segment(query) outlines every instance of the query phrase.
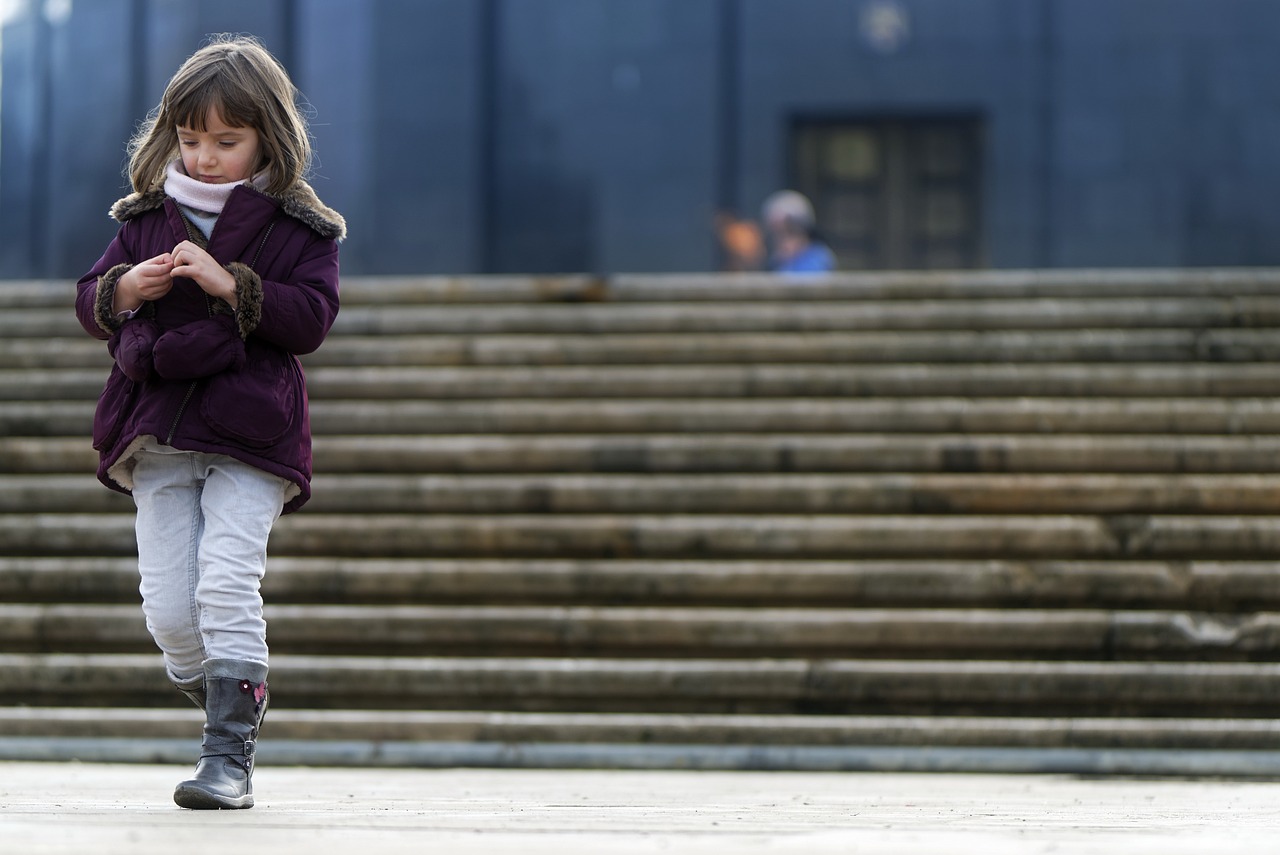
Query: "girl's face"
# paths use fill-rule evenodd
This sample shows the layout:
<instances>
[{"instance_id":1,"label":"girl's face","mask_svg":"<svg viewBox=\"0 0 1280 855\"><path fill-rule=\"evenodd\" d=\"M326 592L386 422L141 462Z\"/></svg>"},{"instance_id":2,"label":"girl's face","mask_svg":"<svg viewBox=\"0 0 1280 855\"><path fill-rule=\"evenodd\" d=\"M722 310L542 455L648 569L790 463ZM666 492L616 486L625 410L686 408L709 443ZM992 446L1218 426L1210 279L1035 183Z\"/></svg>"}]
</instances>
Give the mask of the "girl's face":
<instances>
[{"instance_id":1,"label":"girl's face","mask_svg":"<svg viewBox=\"0 0 1280 855\"><path fill-rule=\"evenodd\" d=\"M232 183L252 177L259 167L259 137L256 129L245 127L233 127L226 125L217 109L212 107L206 117L204 132L181 126L176 129L184 168L189 176L205 183L218 184Z\"/></svg>"}]
</instances>

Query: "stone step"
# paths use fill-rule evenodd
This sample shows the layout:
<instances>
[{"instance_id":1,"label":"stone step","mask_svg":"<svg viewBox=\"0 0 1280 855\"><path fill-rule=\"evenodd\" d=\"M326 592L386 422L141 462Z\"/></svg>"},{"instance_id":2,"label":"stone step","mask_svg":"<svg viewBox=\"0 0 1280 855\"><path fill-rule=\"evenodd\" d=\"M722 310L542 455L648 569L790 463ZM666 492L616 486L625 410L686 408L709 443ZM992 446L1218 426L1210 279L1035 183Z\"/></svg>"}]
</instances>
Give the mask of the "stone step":
<instances>
[{"instance_id":1,"label":"stone step","mask_svg":"<svg viewBox=\"0 0 1280 855\"><path fill-rule=\"evenodd\" d=\"M104 372L110 368L112 362L104 342L89 337L83 333L78 337L53 337L36 339L18 338L0 341L0 369L13 370L95 369ZM5 289L0 284L0 293Z\"/></svg>"},{"instance_id":2,"label":"stone step","mask_svg":"<svg viewBox=\"0 0 1280 855\"><path fill-rule=\"evenodd\" d=\"M62 437L18 436L0 436L0 473L32 473L47 474L60 473L82 475L96 471L98 455L85 440L85 435ZM0 424L4 421L4 414L11 411L11 405L0 403Z\"/></svg>"},{"instance_id":3,"label":"stone step","mask_svg":"<svg viewBox=\"0 0 1280 855\"><path fill-rule=\"evenodd\" d=\"M412 476L323 476L316 479L316 512L527 513L908 513L1141 513L1280 514L1280 494L1273 475L1180 476L1098 475L981 475L785 476L756 474L737 476L503 476L416 477Z\"/></svg>"},{"instance_id":4,"label":"stone step","mask_svg":"<svg viewBox=\"0 0 1280 855\"><path fill-rule=\"evenodd\" d=\"M878 398L939 396L1030 397L1260 397L1275 391L1273 365L1243 365L1177 365L863 366L855 370L846 366L663 366L659 368L603 366L562 368L364 369L323 368L310 372L309 385L316 400L377 398L703 398ZM45 388L57 389L59 378L51 375ZM100 380L83 388L100 389Z\"/></svg>"},{"instance_id":5,"label":"stone step","mask_svg":"<svg viewBox=\"0 0 1280 855\"><path fill-rule=\"evenodd\" d=\"M569 515L454 516L380 515L353 518L348 515L309 514L283 518L273 537L274 548L285 554L303 555L369 554L371 541L377 554L388 556L455 555L552 557L571 556L618 557L841 557L912 556L1080 558L1160 557L1245 558L1280 551L1280 518L1267 516L1121 516L1109 517L1030 515L971 516L907 515L820 516L762 515ZM117 543L119 523L94 524L91 518L73 516L60 521L66 529L85 520L84 537L105 536L104 543Z\"/></svg>"},{"instance_id":6,"label":"stone step","mask_svg":"<svg viewBox=\"0 0 1280 855\"><path fill-rule=\"evenodd\" d=\"M936 397L927 399L785 400L761 398L749 401L668 400L439 402L413 401L391 403L318 401L312 409L312 425L317 434L530 433L757 433L985 433L1280 434L1280 400L1272 399L1036 399Z\"/></svg>"},{"instance_id":7,"label":"stone step","mask_svg":"<svg viewBox=\"0 0 1280 855\"><path fill-rule=\"evenodd\" d=\"M1004 364L1115 362L1119 363L1280 362L1280 341L1271 329L1189 329L1104 329L973 332L969 331L778 334L681 334L599 335L383 336L336 335L302 361L310 368L353 366L500 366L806 363L873 364L895 363ZM0 369L110 368L105 344L82 335L75 338L17 338L0 341Z\"/></svg>"},{"instance_id":8,"label":"stone step","mask_svg":"<svg viewBox=\"0 0 1280 855\"><path fill-rule=\"evenodd\" d=\"M635 302L779 300L796 301L830 300L1010 298L1035 296L1114 297L1243 296L1280 294L1280 279L1273 268L1243 269L1156 269L905 271L835 274L798 280L767 274L660 274L622 274L604 278L585 275L547 276L391 276L342 278L343 305L402 303ZM65 307L75 302L75 284L64 280L5 281L0 287L0 308Z\"/></svg>"},{"instance_id":9,"label":"stone step","mask_svg":"<svg viewBox=\"0 0 1280 855\"><path fill-rule=\"evenodd\" d=\"M1216 614L1204 612L994 609L899 609L499 606L357 605L266 605L273 654L324 654L386 656L539 656L755 658L815 657L1022 660L1028 659L1079 660L1275 661L1280 655L1280 613ZM0 648L6 652L147 652L155 649L137 605L0 604Z\"/></svg>"},{"instance_id":10,"label":"stone step","mask_svg":"<svg viewBox=\"0 0 1280 855\"><path fill-rule=\"evenodd\" d=\"M802 336L769 333L671 334L516 336L335 336L303 361L309 366L448 365L536 366L541 365L822 363L859 364L906 363L1187 362L1247 362L1280 361L1280 344L1270 329L1200 329L1000 331L810 333ZM41 359L20 347L26 340L15 340L9 347L31 367L41 367ZM95 354L94 366L102 360Z\"/></svg>"},{"instance_id":11,"label":"stone step","mask_svg":"<svg viewBox=\"0 0 1280 855\"><path fill-rule=\"evenodd\" d=\"M449 436L329 436L316 439L316 461L322 471L339 472L499 472L542 471L693 472L980 471L1271 472L1280 466L1280 438L1268 436L1036 435L922 434L870 435L782 434L731 434L563 436L549 435Z\"/></svg>"},{"instance_id":12,"label":"stone step","mask_svg":"<svg viewBox=\"0 0 1280 855\"><path fill-rule=\"evenodd\" d=\"M641 366L449 368L318 368L308 372L308 391L313 400L568 398L908 398L934 396L1129 398L1262 397L1274 392L1276 367L1269 364L1198 364L1166 365L1134 364L1130 365L1008 365L820 366ZM95 399L105 383L104 372L94 369L26 369L0 372L0 401Z\"/></svg>"},{"instance_id":13,"label":"stone step","mask_svg":"<svg viewBox=\"0 0 1280 855\"><path fill-rule=\"evenodd\" d=\"M1280 435L1280 400L1273 398L1080 399L1076 398L973 398L937 397L928 399L872 398L851 399L633 400L371 401L315 401L310 412L316 438L348 435L374 439L398 434L434 442L433 434L823 434L876 433L928 435L1009 434ZM89 437L94 407L91 400L74 401L0 402L0 443L7 437Z\"/></svg>"},{"instance_id":14,"label":"stone step","mask_svg":"<svg viewBox=\"0 0 1280 855\"><path fill-rule=\"evenodd\" d=\"M1133 662L1048 662L822 659L698 659L377 657L279 655L272 658L272 683L277 705L298 709L502 710L516 712L666 712L859 715L991 715L1258 718L1272 715L1280 688L1280 663ZM184 701L167 682L156 654L36 654L0 653L0 705L127 707L158 705L179 706Z\"/></svg>"},{"instance_id":15,"label":"stone step","mask_svg":"<svg viewBox=\"0 0 1280 855\"><path fill-rule=\"evenodd\" d=\"M1269 294L1261 296L1170 296L1161 298L1102 295L1085 297L1067 296L986 297L822 300L773 299L718 302L548 303L345 305L339 313L332 331L338 335L385 335L549 333L823 332L865 330L1024 330L1094 328L1167 328L1268 327L1280 324L1280 296ZM0 338L85 336L69 303L53 308L12 308L0 314Z\"/></svg>"},{"instance_id":16,"label":"stone step","mask_svg":"<svg viewBox=\"0 0 1280 855\"><path fill-rule=\"evenodd\" d=\"M1176 365L1131 364L1125 365L996 365L822 366L638 366L450 368L318 368L308 373L308 386L313 399L569 398L906 398L931 396L1089 398L1259 397L1274 394L1276 367L1268 364L1225 365L1209 364ZM100 371L92 378L50 372L9 384L0 372L0 395L10 389L13 396L39 389L53 399L100 391Z\"/></svg>"},{"instance_id":17,"label":"stone step","mask_svg":"<svg viewBox=\"0 0 1280 855\"><path fill-rule=\"evenodd\" d=\"M587 713L544 713L388 710L315 710L281 709L279 701L272 708L265 734L273 743L280 740L315 741L440 743L681 745L892 746L1274 751L1280 739L1280 724L1271 718L1069 718L922 716ZM0 738L137 739L140 727L150 739L193 739L204 718L193 708L0 707Z\"/></svg>"},{"instance_id":18,"label":"stone step","mask_svg":"<svg viewBox=\"0 0 1280 855\"><path fill-rule=\"evenodd\" d=\"M1273 326L1280 322L1280 297L1171 298L1163 300L1094 297L1087 300L1044 298L956 300L902 300L831 302L650 303L633 305L441 306L349 307L340 313L333 330L340 335L377 335L486 333L580 333L825 332L845 330L1029 330L1092 327L1131 328Z\"/></svg>"},{"instance_id":19,"label":"stone step","mask_svg":"<svg viewBox=\"0 0 1280 855\"><path fill-rule=\"evenodd\" d=\"M503 473L803 473L868 472L1037 473L1267 473L1280 471L1280 437L1255 435L1234 436L1178 435L995 435L963 434L633 435L566 436L517 434L490 436L318 436L314 443L316 471L330 475L358 474ZM87 437L0 437L0 473L92 475L98 462Z\"/></svg>"},{"instance_id":20,"label":"stone step","mask_svg":"<svg viewBox=\"0 0 1280 855\"><path fill-rule=\"evenodd\" d=\"M1280 611L1280 576L1273 561L1123 560L1076 560L863 559L831 561L783 558L758 560L480 559L293 558L273 554L262 588L270 604L641 605L860 608L1047 608L1172 609L1232 612ZM137 565L134 557L0 557L0 602L43 603L138 603Z\"/></svg>"},{"instance_id":21,"label":"stone step","mask_svg":"<svg viewBox=\"0 0 1280 855\"><path fill-rule=\"evenodd\" d=\"M489 475L319 475L313 481L314 497L307 509L320 513L459 513L463 514L712 513L1056 513L1117 514L1131 513L1280 514L1280 495L1274 475L1001 474L745 475L532 475L505 473ZM129 498L105 489L88 472L76 475L0 475L0 513L108 513L132 510Z\"/></svg>"},{"instance_id":22,"label":"stone step","mask_svg":"<svg viewBox=\"0 0 1280 855\"><path fill-rule=\"evenodd\" d=\"M1112 269L1087 270L885 271L835 274L801 281L772 274L620 274L605 280L605 298L630 301L789 299L794 300L843 299L942 299L1007 298L1049 296L1087 298L1124 297L1233 296L1273 295L1280 292L1280 277L1274 268L1202 269ZM360 280L356 290L380 290L380 279Z\"/></svg>"},{"instance_id":23,"label":"stone step","mask_svg":"<svg viewBox=\"0 0 1280 855\"><path fill-rule=\"evenodd\" d=\"M504 515L482 516L389 514L363 515L308 513L282 518L272 534L271 547L277 555L328 557L685 558L723 559L944 557L957 558L1087 559L1153 558L1246 559L1275 555L1280 549L1280 516L1084 515L723 515ZM0 517L0 540L14 556L123 556L135 551L132 514L115 514L10 514Z\"/></svg>"}]
</instances>

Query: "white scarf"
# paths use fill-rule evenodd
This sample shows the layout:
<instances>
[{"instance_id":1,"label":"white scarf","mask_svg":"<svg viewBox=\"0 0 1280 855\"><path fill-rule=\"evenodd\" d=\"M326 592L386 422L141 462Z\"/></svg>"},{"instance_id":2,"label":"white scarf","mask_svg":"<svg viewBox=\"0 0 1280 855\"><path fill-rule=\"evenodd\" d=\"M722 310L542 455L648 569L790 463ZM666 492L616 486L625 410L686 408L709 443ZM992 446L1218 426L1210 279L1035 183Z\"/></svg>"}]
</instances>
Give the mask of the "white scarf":
<instances>
[{"instance_id":1,"label":"white scarf","mask_svg":"<svg viewBox=\"0 0 1280 855\"><path fill-rule=\"evenodd\" d=\"M250 179L244 179L233 183L217 184L205 183L192 178L186 173L180 157L175 159L167 166L164 192L180 204L188 208L205 213L220 214L231 194L237 186L247 183ZM253 177L252 185L262 190L268 180L268 173L264 170Z\"/></svg>"}]
</instances>

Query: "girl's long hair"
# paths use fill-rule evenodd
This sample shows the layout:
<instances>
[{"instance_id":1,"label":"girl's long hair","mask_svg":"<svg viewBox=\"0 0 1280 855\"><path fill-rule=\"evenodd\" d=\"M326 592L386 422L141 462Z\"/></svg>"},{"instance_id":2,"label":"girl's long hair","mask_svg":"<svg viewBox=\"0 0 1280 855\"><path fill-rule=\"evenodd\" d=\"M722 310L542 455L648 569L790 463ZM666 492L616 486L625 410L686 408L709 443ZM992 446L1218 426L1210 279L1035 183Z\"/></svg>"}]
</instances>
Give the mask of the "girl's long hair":
<instances>
[{"instance_id":1,"label":"girl's long hair","mask_svg":"<svg viewBox=\"0 0 1280 855\"><path fill-rule=\"evenodd\" d=\"M129 145L129 178L135 191L145 192L163 180L167 165L180 154L176 129L180 126L203 132L210 109L215 109L228 126L252 128L259 134L261 160L254 171L268 170L267 194L279 195L304 177L310 167L312 150L307 124L299 105L299 93L280 63L254 37L220 35L190 57L172 77L157 107L153 109Z\"/></svg>"}]
</instances>

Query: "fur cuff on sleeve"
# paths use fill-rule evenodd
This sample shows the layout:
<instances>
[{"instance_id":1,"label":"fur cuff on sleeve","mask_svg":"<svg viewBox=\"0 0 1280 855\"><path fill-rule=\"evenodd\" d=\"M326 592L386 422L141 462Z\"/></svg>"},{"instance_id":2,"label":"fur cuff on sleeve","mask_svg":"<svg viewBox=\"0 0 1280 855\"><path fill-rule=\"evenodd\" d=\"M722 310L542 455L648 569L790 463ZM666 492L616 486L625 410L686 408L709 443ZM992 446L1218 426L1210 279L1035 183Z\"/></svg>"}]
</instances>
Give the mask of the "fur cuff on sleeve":
<instances>
[{"instance_id":1,"label":"fur cuff on sleeve","mask_svg":"<svg viewBox=\"0 0 1280 855\"><path fill-rule=\"evenodd\" d=\"M109 334L113 334L120 329L121 324L116 318L114 308L114 302L116 287L119 279L134 266L129 263L121 263L111 268L99 277L96 288L94 311L94 319L100 329Z\"/></svg>"},{"instance_id":2,"label":"fur cuff on sleeve","mask_svg":"<svg viewBox=\"0 0 1280 855\"><path fill-rule=\"evenodd\" d=\"M263 298L263 287L259 275L248 266L238 262L232 262L225 267L234 277L236 284L236 294L238 306L236 312L237 325L242 339L247 339L261 322Z\"/></svg>"}]
</instances>

